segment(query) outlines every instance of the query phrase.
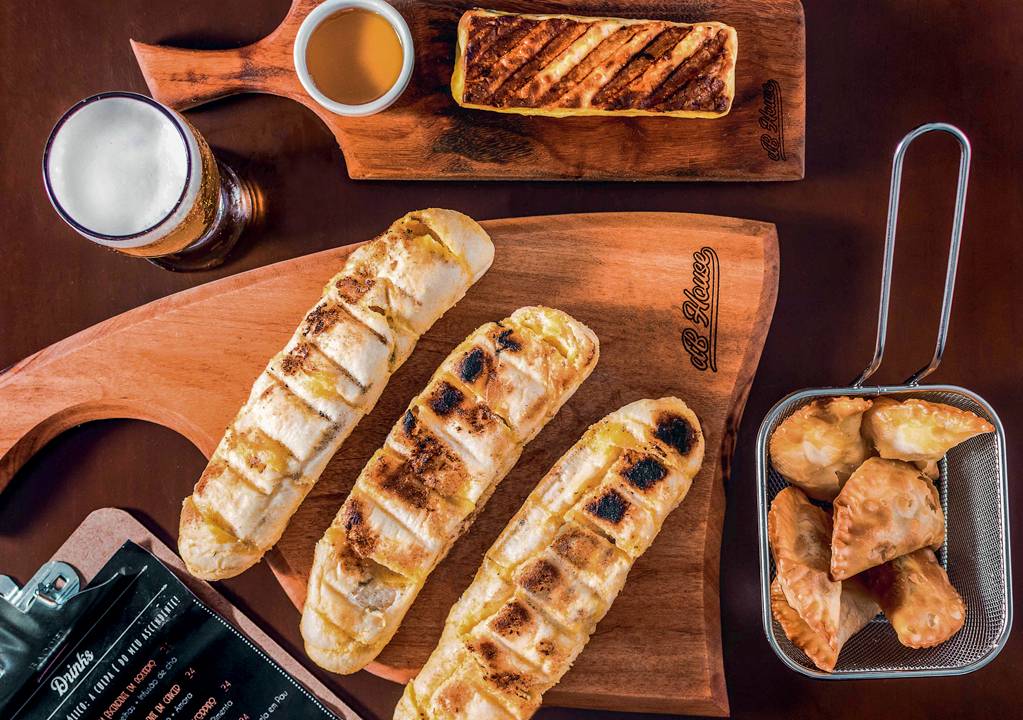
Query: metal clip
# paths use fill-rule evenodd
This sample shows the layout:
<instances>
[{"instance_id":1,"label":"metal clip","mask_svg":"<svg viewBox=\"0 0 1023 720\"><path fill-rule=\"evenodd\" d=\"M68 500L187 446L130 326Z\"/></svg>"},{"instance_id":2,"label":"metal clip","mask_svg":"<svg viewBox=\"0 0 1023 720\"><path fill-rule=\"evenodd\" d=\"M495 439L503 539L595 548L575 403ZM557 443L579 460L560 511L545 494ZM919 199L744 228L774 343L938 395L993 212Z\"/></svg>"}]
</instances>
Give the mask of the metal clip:
<instances>
[{"instance_id":1,"label":"metal clip","mask_svg":"<svg viewBox=\"0 0 1023 720\"><path fill-rule=\"evenodd\" d=\"M81 586L79 577L73 568L65 562L52 561L43 565L21 589L9 576L0 576L0 597L22 613L30 613L33 605L37 600L52 608L60 607L78 592Z\"/></svg>"}]
</instances>

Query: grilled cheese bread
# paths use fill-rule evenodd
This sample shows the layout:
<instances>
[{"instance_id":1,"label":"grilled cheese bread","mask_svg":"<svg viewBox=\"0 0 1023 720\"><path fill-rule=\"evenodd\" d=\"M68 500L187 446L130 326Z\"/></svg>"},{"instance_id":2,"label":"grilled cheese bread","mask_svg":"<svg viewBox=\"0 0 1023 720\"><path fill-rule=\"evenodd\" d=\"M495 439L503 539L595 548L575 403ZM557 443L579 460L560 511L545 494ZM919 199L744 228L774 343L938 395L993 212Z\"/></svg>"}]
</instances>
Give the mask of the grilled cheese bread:
<instances>
[{"instance_id":1,"label":"grilled cheese bread","mask_svg":"<svg viewBox=\"0 0 1023 720\"><path fill-rule=\"evenodd\" d=\"M685 497L702 464L705 443L697 416L678 398L632 402L592 426L539 483L487 553L472 583L449 613L439 644L415 679L408 684L393 717L397 720L444 720L488 718L526 720L540 707L542 696L567 672L622 588L632 564L653 541L665 519Z\"/></svg>"},{"instance_id":2,"label":"grilled cheese bread","mask_svg":"<svg viewBox=\"0 0 1023 720\"><path fill-rule=\"evenodd\" d=\"M371 411L391 374L407 359L419 337L487 271L495 251L488 235L473 219L451 210L429 209L409 214L392 224L383 235L353 251L341 272L331 280L290 341L258 377L244 406L232 421L193 492L183 503L179 533L179 551L191 574L208 580L234 576L256 563L279 539L289 520L338 448L363 416Z\"/></svg>"},{"instance_id":3,"label":"grilled cheese bread","mask_svg":"<svg viewBox=\"0 0 1023 720\"><path fill-rule=\"evenodd\" d=\"M470 335L438 368L425 390L412 401L378 452L368 462L330 528L317 544L301 626L307 654L320 666L338 673L353 673L373 660L394 634L427 577L471 523L529 442L570 398L596 365L599 351L597 337L581 323L559 310L526 306L500 322L486 324Z\"/></svg>"},{"instance_id":4,"label":"grilled cheese bread","mask_svg":"<svg viewBox=\"0 0 1023 720\"><path fill-rule=\"evenodd\" d=\"M734 95L738 40L735 28L713 21L690 24L665 21L554 15L528 15L476 9L463 13L458 26L455 64L450 86L454 100L463 107L509 113L555 117L597 115L715 118L729 113Z\"/></svg>"}]
</instances>

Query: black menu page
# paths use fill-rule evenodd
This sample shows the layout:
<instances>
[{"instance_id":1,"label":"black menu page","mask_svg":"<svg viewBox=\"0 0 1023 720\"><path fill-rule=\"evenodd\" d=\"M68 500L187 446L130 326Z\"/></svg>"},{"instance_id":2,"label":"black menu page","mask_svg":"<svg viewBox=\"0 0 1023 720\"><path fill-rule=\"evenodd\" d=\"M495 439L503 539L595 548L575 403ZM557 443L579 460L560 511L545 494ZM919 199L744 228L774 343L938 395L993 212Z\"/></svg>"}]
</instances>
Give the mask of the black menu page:
<instances>
[{"instance_id":1,"label":"black menu page","mask_svg":"<svg viewBox=\"0 0 1023 720\"><path fill-rule=\"evenodd\" d=\"M337 720L322 704L255 645L195 597L187 587L155 557L132 542L125 543L90 583L96 585L124 573L123 589L83 624L83 631L71 642L12 720L287 720L294 718Z\"/></svg>"}]
</instances>

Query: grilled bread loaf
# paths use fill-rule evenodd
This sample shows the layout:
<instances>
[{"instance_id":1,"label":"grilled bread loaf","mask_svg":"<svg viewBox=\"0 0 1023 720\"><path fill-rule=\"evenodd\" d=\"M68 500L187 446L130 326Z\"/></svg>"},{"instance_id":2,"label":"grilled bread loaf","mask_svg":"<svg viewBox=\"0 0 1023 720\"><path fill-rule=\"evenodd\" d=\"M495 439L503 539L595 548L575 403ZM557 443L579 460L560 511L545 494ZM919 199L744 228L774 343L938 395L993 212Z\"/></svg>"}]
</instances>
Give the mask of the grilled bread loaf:
<instances>
[{"instance_id":1,"label":"grilled bread loaf","mask_svg":"<svg viewBox=\"0 0 1023 720\"><path fill-rule=\"evenodd\" d=\"M598 341L590 329L559 310L525 306L501 322L486 324L473 333L441 364L428 385L393 428L384 445L368 462L334 521L316 547L301 626L307 654L320 666L338 673L356 672L373 659L392 637L429 574L474 519L495 488L517 461L524 447L558 411L591 372L598 358Z\"/></svg>"},{"instance_id":2,"label":"grilled bread loaf","mask_svg":"<svg viewBox=\"0 0 1023 720\"><path fill-rule=\"evenodd\" d=\"M735 29L716 21L688 24L664 21L584 17L568 15L526 15L476 9L463 13L458 26L455 64L451 82L453 98L463 107L513 113L559 117L573 115L647 115L714 119L729 113L734 95L734 77L738 41Z\"/></svg>"},{"instance_id":3,"label":"grilled bread loaf","mask_svg":"<svg viewBox=\"0 0 1023 720\"><path fill-rule=\"evenodd\" d=\"M487 553L472 583L450 611L438 645L417 677L407 686L394 715L395 720L528 719L541 704L542 694L561 680L617 596L634 561L650 546L666 517L684 498L702 464L705 444L697 416L679 399L669 397L630 403L592 426L539 483Z\"/></svg>"},{"instance_id":4,"label":"grilled bread loaf","mask_svg":"<svg viewBox=\"0 0 1023 720\"><path fill-rule=\"evenodd\" d=\"M234 576L255 564L279 539L289 520L337 449L364 415L370 412L392 373L407 359L420 335L464 295L491 265L494 249L488 234L471 218L451 210L429 209L409 214L392 224L385 233L351 253L342 270L327 285L321 299L307 314L293 337L258 377L244 406L231 423L192 493L182 504L178 544L180 554L192 574L208 580Z\"/></svg>"}]
</instances>

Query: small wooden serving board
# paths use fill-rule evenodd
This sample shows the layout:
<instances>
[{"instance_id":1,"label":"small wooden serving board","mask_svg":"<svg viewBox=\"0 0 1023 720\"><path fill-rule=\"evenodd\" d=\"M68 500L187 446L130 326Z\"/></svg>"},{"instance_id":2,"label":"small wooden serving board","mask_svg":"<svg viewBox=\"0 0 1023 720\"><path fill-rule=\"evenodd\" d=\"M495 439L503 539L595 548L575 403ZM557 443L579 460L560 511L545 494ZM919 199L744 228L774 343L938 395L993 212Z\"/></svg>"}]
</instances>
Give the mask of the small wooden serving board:
<instances>
[{"instance_id":1,"label":"small wooden serving board","mask_svg":"<svg viewBox=\"0 0 1023 720\"><path fill-rule=\"evenodd\" d=\"M724 507L723 484L741 414L773 312L778 276L777 238L773 225L747 220L675 213L604 213L484 221L496 245L495 265L421 340L408 362L393 377L378 404L339 451L267 560L291 598L301 606L314 545L344 500L359 471L445 356L473 329L529 303L562 308L591 327L601 340L601 358L592 376L524 452L517 466L498 488L472 528L433 573L395 638L368 670L401 682L413 674L435 646L449 608L468 584L484 552L539 479L594 421L632 400L675 394L685 399L700 417L708 444L704 465L683 505L670 516L655 544L636 564L623 591L570 673L544 698L551 704L623 710L723 715L728 711L721 652L719 612L719 556ZM35 354L0 376L0 489L36 449L67 427L92 419L121 416L150 420L180 431L209 456L267 360L282 347L352 247L333 249L244 273L165 298L114 318Z\"/></svg>"},{"instance_id":2,"label":"small wooden serving board","mask_svg":"<svg viewBox=\"0 0 1023 720\"><path fill-rule=\"evenodd\" d=\"M390 0L410 24L416 53L413 81L396 104L378 115L361 118L340 117L321 107L303 89L293 67L293 44L299 26L318 0L295 0L279 28L254 44L229 50L197 51L131 42L153 97L180 110L236 93L257 92L286 96L307 106L323 120L340 144L352 179L476 179L733 180L791 180L803 178L805 133L805 26L800 0L495 0L481 5L489 9L528 13L559 13L692 22L715 19L735 27L738 34L735 99L730 114L718 119L577 117L571 118L528 117L461 108L453 101L450 90L457 22L463 12L481 4L475 0Z\"/></svg>"}]
</instances>

